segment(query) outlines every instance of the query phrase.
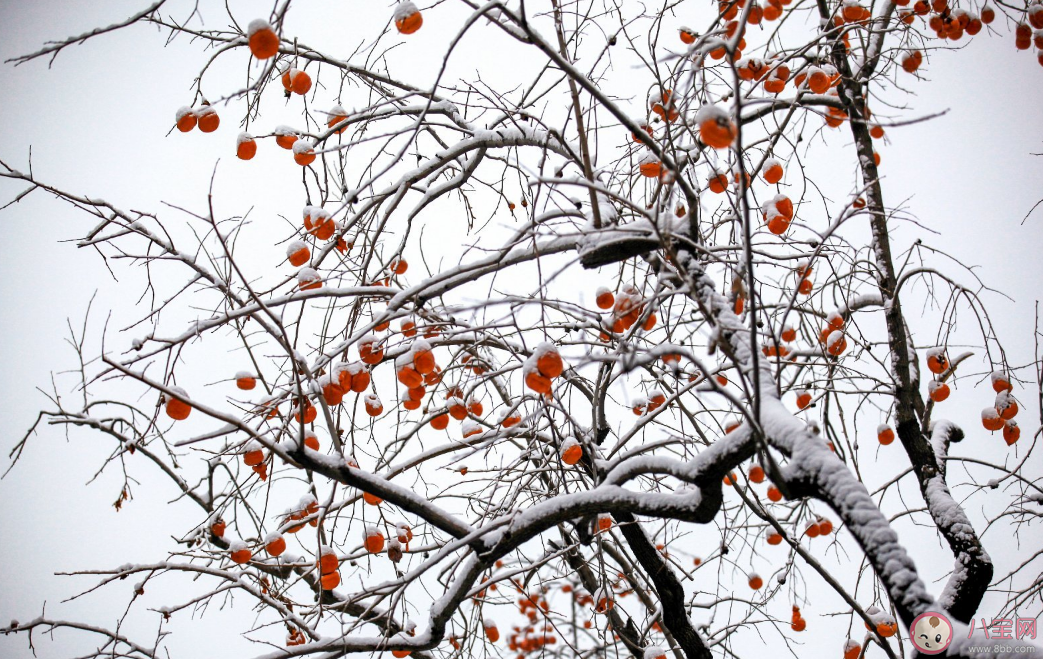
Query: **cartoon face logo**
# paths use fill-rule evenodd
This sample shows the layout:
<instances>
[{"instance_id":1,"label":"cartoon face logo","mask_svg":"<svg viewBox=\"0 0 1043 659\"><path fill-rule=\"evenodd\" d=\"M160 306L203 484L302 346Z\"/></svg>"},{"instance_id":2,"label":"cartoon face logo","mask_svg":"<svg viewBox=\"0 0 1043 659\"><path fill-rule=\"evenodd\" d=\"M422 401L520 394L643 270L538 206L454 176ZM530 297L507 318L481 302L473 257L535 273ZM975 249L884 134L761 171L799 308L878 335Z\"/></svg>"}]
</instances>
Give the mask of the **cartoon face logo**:
<instances>
[{"instance_id":1,"label":"cartoon face logo","mask_svg":"<svg viewBox=\"0 0 1043 659\"><path fill-rule=\"evenodd\" d=\"M942 653L950 645L953 634L953 628L948 618L939 612L929 611L920 615L914 620L910 630L910 639L916 648L922 653L928 655L934 655Z\"/></svg>"}]
</instances>

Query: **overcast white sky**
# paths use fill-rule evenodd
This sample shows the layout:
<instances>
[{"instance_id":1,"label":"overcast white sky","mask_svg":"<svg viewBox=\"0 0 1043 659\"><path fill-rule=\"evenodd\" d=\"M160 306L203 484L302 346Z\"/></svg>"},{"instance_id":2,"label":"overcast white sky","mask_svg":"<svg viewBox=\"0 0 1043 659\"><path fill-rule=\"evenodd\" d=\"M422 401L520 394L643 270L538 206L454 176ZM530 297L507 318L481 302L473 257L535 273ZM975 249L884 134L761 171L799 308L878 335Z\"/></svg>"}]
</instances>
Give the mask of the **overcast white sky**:
<instances>
[{"instance_id":1,"label":"overcast white sky","mask_svg":"<svg viewBox=\"0 0 1043 659\"><path fill-rule=\"evenodd\" d=\"M970 267L996 292L983 295L1014 365L1026 364L1033 359L1032 329L1034 306L1043 291L1043 208L1022 220L1043 193L1043 148L1043 69L1032 54L1016 51L1005 26L1000 36L981 34L958 52L936 53L924 67L925 81L904 80L916 96L893 94L888 100L909 105L906 118L947 112L931 121L887 130L890 142L882 151L886 203L903 206L920 223L895 226L893 240L904 246L919 235ZM295 175L257 179L234 159L235 118L227 112L218 134L166 135L176 109L190 100L189 87L206 54L183 38L164 48L164 35L139 25L63 51L49 71L44 61L0 68L0 160L26 170L31 146L33 171L41 179L71 191L107 199L125 208L159 211L159 200L200 207L216 159L225 186L261 207L277 208L296 219ZM108 450L100 438L79 434L70 444L59 430L45 427L31 440L21 463L0 484L0 621L33 618L46 600L49 614L111 622L122 611L131 583L106 596L60 606L59 601L85 582L53 577L56 571L112 566L161 556L172 547L169 535L196 523L195 511L163 505L175 492L166 486L137 485L135 500L117 515L110 505L118 493L119 474L108 474L87 487ZM97 254L67 242L80 236L91 219L37 191L16 206L0 212L3 233L0 286L4 341L0 342L0 421L5 455L48 403L36 389L49 387L51 373L74 367L76 358L64 342L69 317L78 331L90 297L96 294L92 332L111 310L116 328L132 316L129 305L141 287L117 287ZM0 60L31 51L43 42L123 19L146 5L145 0L41 0L0 4ZM313 44L347 56L367 29L381 28L390 11L384 3L315 1L294 6L287 28ZM974 397L969 383L959 386L946 414L972 432L966 451L997 451L997 440L977 433L981 393ZM437 23L438 10L428 16L411 52L441 53L454 27ZM196 624L182 616L173 620L174 631L190 630L198 638L219 637L226 614L213 610ZM915 556L926 580L943 576L950 559L926 549ZM39 657L68 656L78 644L66 634L38 645ZM475 37L460 59L496 52L503 44ZM23 639L0 638L0 657L30 656ZM1039 410L1028 396L1022 426L1025 437L1039 427ZM434 56L416 61L414 83L429 83ZM986 548L1000 556L1011 538L985 534ZM230 88L242 83L243 70L227 69L218 78ZM825 640L803 639L840 654L836 633ZM825 159L808 165L829 180L832 165ZM0 204L18 192L18 187L0 181ZM243 25L262 11L248 8L236 13ZM212 20L222 21L223 9L203 7ZM227 647L243 651L244 643L227 638ZM276 109L265 124L281 123Z\"/></svg>"}]
</instances>

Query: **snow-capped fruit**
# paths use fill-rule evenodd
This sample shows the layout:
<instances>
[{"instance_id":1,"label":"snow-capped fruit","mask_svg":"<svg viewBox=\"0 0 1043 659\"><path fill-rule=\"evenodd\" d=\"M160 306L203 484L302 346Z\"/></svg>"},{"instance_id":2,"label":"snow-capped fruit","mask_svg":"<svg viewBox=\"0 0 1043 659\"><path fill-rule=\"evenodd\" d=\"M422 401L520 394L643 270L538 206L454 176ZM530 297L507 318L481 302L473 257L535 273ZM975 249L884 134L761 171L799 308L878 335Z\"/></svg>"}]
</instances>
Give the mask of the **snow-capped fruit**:
<instances>
[{"instance_id":1,"label":"snow-capped fruit","mask_svg":"<svg viewBox=\"0 0 1043 659\"><path fill-rule=\"evenodd\" d=\"M371 365L379 363L383 358L384 352L383 348L372 335L368 335L359 342L359 351L360 359L363 363Z\"/></svg>"},{"instance_id":2,"label":"snow-capped fruit","mask_svg":"<svg viewBox=\"0 0 1043 659\"><path fill-rule=\"evenodd\" d=\"M176 113L176 125L179 131L183 132L189 132L197 126L197 119L195 113L192 108L186 106L178 109Z\"/></svg>"},{"instance_id":3,"label":"snow-capped fruit","mask_svg":"<svg viewBox=\"0 0 1043 659\"><path fill-rule=\"evenodd\" d=\"M755 573L749 575L748 580L748 584L751 589L755 590L759 590L763 585L763 580L760 576Z\"/></svg>"},{"instance_id":4,"label":"snow-capped fruit","mask_svg":"<svg viewBox=\"0 0 1043 659\"><path fill-rule=\"evenodd\" d=\"M650 178L658 178L662 171L661 163L657 157L651 152L646 152L639 161L639 171L641 175Z\"/></svg>"},{"instance_id":5,"label":"snow-capped fruit","mask_svg":"<svg viewBox=\"0 0 1043 659\"><path fill-rule=\"evenodd\" d=\"M308 267L300 269L297 274L298 288L303 291L308 290L320 289L323 284L322 279L316 270Z\"/></svg>"},{"instance_id":6,"label":"snow-capped fruit","mask_svg":"<svg viewBox=\"0 0 1043 659\"><path fill-rule=\"evenodd\" d=\"M770 158L764 162L763 169L763 177L765 181L770 184L777 184L784 177L784 170L780 161L774 158Z\"/></svg>"},{"instance_id":7,"label":"snow-capped fruit","mask_svg":"<svg viewBox=\"0 0 1043 659\"><path fill-rule=\"evenodd\" d=\"M604 287L599 287L596 292L596 304L600 309L605 310L612 308L615 301L613 293L608 289Z\"/></svg>"},{"instance_id":8,"label":"snow-capped fruit","mask_svg":"<svg viewBox=\"0 0 1043 659\"><path fill-rule=\"evenodd\" d=\"M826 343L826 347L827 353L833 356L839 356L846 350L847 346L846 336L844 334L841 330L836 330L829 334Z\"/></svg>"},{"instance_id":9,"label":"snow-capped fruit","mask_svg":"<svg viewBox=\"0 0 1043 659\"><path fill-rule=\"evenodd\" d=\"M436 365L434 355L431 349L427 345L425 340L421 345L413 347L413 368L418 374L425 375L432 373Z\"/></svg>"},{"instance_id":10,"label":"snow-capped fruit","mask_svg":"<svg viewBox=\"0 0 1043 659\"><path fill-rule=\"evenodd\" d=\"M237 564L244 564L249 562L252 557L252 553L245 543L238 541L233 541L229 546L231 560Z\"/></svg>"},{"instance_id":11,"label":"snow-capped fruit","mask_svg":"<svg viewBox=\"0 0 1043 659\"><path fill-rule=\"evenodd\" d=\"M238 158L242 160L250 160L256 155L257 149L257 144L255 139L248 133L242 132L237 136L237 149L236 153Z\"/></svg>"},{"instance_id":12,"label":"snow-capped fruit","mask_svg":"<svg viewBox=\"0 0 1043 659\"><path fill-rule=\"evenodd\" d=\"M1017 414L1019 410L1018 404L1008 391L1002 391L996 395L994 406L1000 417L1005 420L1013 419Z\"/></svg>"},{"instance_id":13,"label":"snow-capped fruit","mask_svg":"<svg viewBox=\"0 0 1043 659\"><path fill-rule=\"evenodd\" d=\"M727 174L716 171L711 172L707 182L707 186L710 191L716 194L721 194L726 191L730 184Z\"/></svg>"},{"instance_id":14,"label":"snow-capped fruit","mask_svg":"<svg viewBox=\"0 0 1043 659\"><path fill-rule=\"evenodd\" d=\"M805 74L798 75L796 79L798 86L802 83L806 83L808 89L815 94L825 94L828 90L830 86L830 77L823 68L816 66L811 66Z\"/></svg>"},{"instance_id":15,"label":"snow-capped fruit","mask_svg":"<svg viewBox=\"0 0 1043 659\"><path fill-rule=\"evenodd\" d=\"M262 464L265 460L265 454L261 445L255 441L251 441L246 444L243 450L243 461L246 466L256 466Z\"/></svg>"},{"instance_id":16,"label":"snow-capped fruit","mask_svg":"<svg viewBox=\"0 0 1043 659\"><path fill-rule=\"evenodd\" d=\"M884 638L889 637L897 633L898 628L894 617L883 611L878 606L871 606L866 611L866 613L872 623L872 627L868 622L865 626L867 630L874 631Z\"/></svg>"},{"instance_id":17,"label":"snow-capped fruit","mask_svg":"<svg viewBox=\"0 0 1043 659\"><path fill-rule=\"evenodd\" d=\"M766 540L767 544L774 546L778 545L782 543L783 539L782 535L773 529L767 532L766 536Z\"/></svg>"},{"instance_id":18,"label":"snow-capped fruit","mask_svg":"<svg viewBox=\"0 0 1043 659\"><path fill-rule=\"evenodd\" d=\"M793 218L794 210L791 200L786 196L780 194L771 199L767 200L762 207L762 216L763 220L768 226L769 231L776 235L782 235L788 229L789 225Z\"/></svg>"},{"instance_id":19,"label":"snow-capped fruit","mask_svg":"<svg viewBox=\"0 0 1043 659\"><path fill-rule=\"evenodd\" d=\"M1008 446L1012 445L1017 442L1020 437L1020 429L1016 421L1010 420L1004 421L1002 436Z\"/></svg>"},{"instance_id":20,"label":"snow-capped fruit","mask_svg":"<svg viewBox=\"0 0 1043 659\"><path fill-rule=\"evenodd\" d=\"M679 111L677 110L672 89L664 89L660 95L658 86L649 92L648 99L651 111L662 119L669 123L675 121L680 115Z\"/></svg>"},{"instance_id":21,"label":"snow-capped fruit","mask_svg":"<svg viewBox=\"0 0 1043 659\"><path fill-rule=\"evenodd\" d=\"M848 639L845 643L843 651L843 659L859 659L863 647L856 641L852 639Z\"/></svg>"},{"instance_id":22,"label":"snow-capped fruit","mask_svg":"<svg viewBox=\"0 0 1043 659\"><path fill-rule=\"evenodd\" d=\"M948 368L949 363L944 353L944 348L935 348L929 351L928 351L926 359L928 369L933 373L938 374L943 372Z\"/></svg>"},{"instance_id":23,"label":"snow-capped fruit","mask_svg":"<svg viewBox=\"0 0 1043 659\"><path fill-rule=\"evenodd\" d=\"M287 248L286 252L288 261L292 266L299 267L307 263L310 257L310 250L305 242L297 240L291 243Z\"/></svg>"},{"instance_id":24,"label":"snow-capped fruit","mask_svg":"<svg viewBox=\"0 0 1043 659\"><path fill-rule=\"evenodd\" d=\"M278 53L280 42L279 38L268 22L263 19L254 19L248 26L247 32L248 38L248 44L252 54L256 58L260 60L271 58Z\"/></svg>"},{"instance_id":25,"label":"snow-capped fruit","mask_svg":"<svg viewBox=\"0 0 1043 659\"><path fill-rule=\"evenodd\" d=\"M293 145L292 149L294 160L298 165L306 166L315 161L316 157L315 149L313 145L303 140L297 140Z\"/></svg>"},{"instance_id":26,"label":"snow-capped fruit","mask_svg":"<svg viewBox=\"0 0 1043 659\"><path fill-rule=\"evenodd\" d=\"M241 371L236 373L235 377L237 389L248 391L254 389L256 386L256 380L255 375L247 371Z\"/></svg>"},{"instance_id":27,"label":"snow-capped fruit","mask_svg":"<svg viewBox=\"0 0 1043 659\"><path fill-rule=\"evenodd\" d=\"M849 23L854 23L863 20L868 17L869 10L858 3L857 0L845 0L842 5L842 14L843 20Z\"/></svg>"},{"instance_id":28,"label":"snow-capped fruit","mask_svg":"<svg viewBox=\"0 0 1043 659\"><path fill-rule=\"evenodd\" d=\"M995 371L990 374L990 380L993 390L998 393L1004 391L1011 391L1012 387L1009 378L1005 372L1001 371Z\"/></svg>"},{"instance_id":29,"label":"snow-capped fruit","mask_svg":"<svg viewBox=\"0 0 1043 659\"><path fill-rule=\"evenodd\" d=\"M301 70L294 68L290 68L283 73L281 77L282 84L285 90L300 95L306 94L312 88L312 81L309 74Z\"/></svg>"},{"instance_id":30,"label":"snow-capped fruit","mask_svg":"<svg viewBox=\"0 0 1043 659\"><path fill-rule=\"evenodd\" d=\"M226 530L226 524L223 518L218 517L210 526L210 530L213 535L217 537L223 537Z\"/></svg>"},{"instance_id":31,"label":"snow-capped fruit","mask_svg":"<svg viewBox=\"0 0 1043 659\"><path fill-rule=\"evenodd\" d=\"M268 554L273 557L278 557L285 551L287 547L285 539L280 533L273 533L268 535L265 540L265 549Z\"/></svg>"},{"instance_id":32,"label":"snow-capped fruit","mask_svg":"<svg viewBox=\"0 0 1043 659\"><path fill-rule=\"evenodd\" d=\"M845 326L846 322L841 314L836 309L827 314L826 320L828 326L834 330L842 330Z\"/></svg>"},{"instance_id":33,"label":"snow-capped fruit","mask_svg":"<svg viewBox=\"0 0 1043 659\"><path fill-rule=\"evenodd\" d=\"M885 424L881 424L877 429L878 442L882 445L889 445L894 441L895 437L894 430L889 426Z\"/></svg>"},{"instance_id":34,"label":"snow-capped fruit","mask_svg":"<svg viewBox=\"0 0 1043 659\"><path fill-rule=\"evenodd\" d=\"M496 622L489 619L483 620L483 627L486 636L490 643L495 643L499 640L500 636Z\"/></svg>"},{"instance_id":35,"label":"snow-capped fruit","mask_svg":"<svg viewBox=\"0 0 1043 659\"><path fill-rule=\"evenodd\" d=\"M551 346L547 345L538 347L536 353L537 357L537 361L536 365L539 372L547 378L552 380L558 377L562 374L564 368L564 364L559 352Z\"/></svg>"},{"instance_id":36,"label":"snow-capped fruit","mask_svg":"<svg viewBox=\"0 0 1043 659\"><path fill-rule=\"evenodd\" d=\"M567 438L562 444L559 453L562 462L567 465L574 465L579 462L583 455L583 451L582 447L576 439L572 438Z\"/></svg>"},{"instance_id":37,"label":"snow-capped fruit","mask_svg":"<svg viewBox=\"0 0 1043 659\"><path fill-rule=\"evenodd\" d=\"M187 400L187 394L183 389L177 388L171 388L175 392L175 396L167 396L165 411L168 417L174 420L185 420L189 415L192 408L186 401L177 397L177 395L184 396Z\"/></svg>"},{"instance_id":38,"label":"snow-capped fruit","mask_svg":"<svg viewBox=\"0 0 1043 659\"><path fill-rule=\"evenodd\" d=\"M752 57L744 57L736 62L736 66L740 79L750 81L759 81L763 79L767 72L767 67L763 59Z\"/></svg>"},{"instance_id":39,"label":"snow-capped fruit","mask_svg":"<svg viewBox=\"0 0 1043 659\"><path fill-rule=\"evenodd\" d=\"M369 372L361 362L352 362L350 363L340 363L334 366L334 371L339 386L344 392L351 391L357 393L363 393L368 389L371 381L371 377ZM360 349L360 355L364 351Z\"/></svg>"},{"instance_id":40,"label":"snow-capped fruit","mask_svg":"<svg viewBox=\"0 0 1043 659\"><path fill-rule=\"evenodd\" d=\"M767 491L767 496L769 500L773 502L777 502L781 501L783 497L781 492L775 485L770 485Z\"/></svg>"},{"instance_id":41,"label":"snow-capped fruit","mask_svg":"<svg viewBox=\"0 0 1043 659\"><path fill-rule=\"evenodd\" d=\"M333 236L336 231L337 226L330 213L321 208L306 207L304 215L304 228L312 235L321 240L327 240ZM293 147L296 159L296 151L298 142L295 142ZM304 153L307 153L306 148Z\"/></svg>"},{"instance_id":42,"label":"snow-capped fruit","mask_svg":"<svg viewBox=\"0 0 1043 659\"><path fill-rule=\"evenodd\" d=\"M219 127L220 119L216 110L211 106L205 105L196 111L197 120L197 124L201 132L208 133L214 132Z\"/></svg>"},{"instance_id":43,"label":"snow-capped fruit","mask_svg":"<svg viewBox=\"0 0 1043 659\"><path fill-rule=\"evenodd\" d=\"M339 105L335 105L328 113L327 123L327 127L332 129L332 128L348 119L348 115L344 108ZM347 123L334 131L335 134L343 134L347 129Z\"/></svg>"},{"instance_id":44,"label":"snow-capped fruit","mask_svg":"<svg viewBox=\"0 0 1043 659\"><path fill-rule=\"evenodd\" d=\"M394 11L394 21L396 28L400 33L405 35L412 34L419 30L423 23L423 17L413 2L407 0L399 2Z\"/></svg>"},{"instance_id":45,"label":"snow-capped fruit","mask_svg":"<svg viewBox=\"0 0 1043 659\"><path fill-rule=\"evenodd\" d=\"M788 66L780 65L769 73L764 80L763 85L765 92L773 94L779 94L785 90L789 74ZM765 18L768 20L774 20L781 14L781 10L775 10L775 5L770 4L765 10ZM774 13L778 11L778 14Z\"/></svg>"},{"instance_id":46,"label":"snow-capped fruit","mask_svg":"<svg viewBox=\"0 0 1043 659\"><path fill-rule=\"evenodd\" d=\"M1000 430L1003 426L1004 422L1000 415L997 411L995 407L989 407L983 409L981 413L982 426L987 430L992 431Z\"/></svg>"},{"instance_id":47,"label":"snow-capped fruit","mask_svg":"<svg viewBox=\"0 0 1043 659\"><path fill-rule=\"evenodd\" d=\"M449 414L455 419L461 421L467 418L468 412L463 400L454 396L447 399L448 410Z\"/></svg>"},{"instance_id":48,"label":"snow-capped fruit","mask_svg":"<svg viewBox=\"0 0 1043 659\"><path fill-rule=\"evenodd\" d=\"M802 410L807 408L811 404L812 398L812 393L806 390L801 390L797 392L796 402L798 409Z\"/></svg>"},{"instance_id":49,"label":"snow-capped fruit","mask_svg":"<svg viewBox=\"0 0 1043 659\"><path fill-rule=\"evenodd\" d=\"M503 428L509 428L520 424L522 420L522 416L520 410L517 409L512 412L503 411L499 414L501 415L500 424Z\"/></svg>"},{"instance_id":50,"label":"snow-capped fruit","mask_svg":"<svg viewBox=\"0 0 1043 659\"><path fill-rule=\"evenodd\" d=\"M406 387L411 389L423 385L423 376L410 364L398 366L397 375L398 381Z\"/></svg>"},{"instance_id":51,"label":"snow-capped fruit","mask_svg":"<svg viewBox=\"0 0 1043 659\"><path fill-rule=\"evenodd\" d=\"M932 380L928 386L928 391L930 399L935 402L939 403L947 399L950 394L950 389L948 385L942 382Z\"/></svg>"},{"instance_id":52,"label":"snow-capped fruit","mask_svg":"<svg viewBox=\"0 0 1043 659\"><path fill-rule=\"evenodd\" d=\"M322 546L320 549L317 564L321 574L328 574L336 571L339 567L339 559L335 551L330 546Z\"/></svg>"},{"instance_id":53,"label":"snow-capped fruit","mask_svg":"<svg viewBox=\"0 0 1043 659\"><path fill-rule=\"evenodd\" d=\"M647 400L643 397L639 397L641 398L636 398L632 401L631 406L633 412L635 416L640 416L644 415L647 411Z\"/></svg>"},{"instance_id":54,"label":"snow-capped fruit","mask_svg":"<svg viewBox=\"0 0 1043 659\"><path fill-rule=\"evenodd\" d=\"M703 142L714 149L724 149L730 147L737 135L737 128L727 111L720 107L712 105L703 105L697 113L695 121L699 128L699 135Z\"/></svg>"},{"instance_id":55,"label":"snow-capped fruit","mask_svg":"<svg viewBox=\"0 0 1043 659\"><path fill-rule=\"evenodd\" d=\"M288 150L292 149L294 144L298 138L296 132L292 128L285 126L278 126L272 131L275 136L277 145ZM306 222L306 228L309 228ZM308 210L309 206L305 208Z\"/></svg>"},{"instance_id":56,"label":"snow-capped fruit","mask_svg":"<svg viewBox=\"0 0 1043 659\"><path fill-rule=\"evenodd\" d=\"M370 525L365 528L365 541L364 539L365 549L370 553L378 553L384 549L385 538L376 526Z\"/></svg>"},{"instance_id":57,"label":"snow-capped fruit","mask_svg":"<svg viewBox=\"0 0 1043 659\"><path fill-rule=\"evenodd\" d=\"M786 233L791 223L791 221L783 216L775 216L768 220L767 221L767 227L770 233L774 235L781 236Z\"/></svg>"}]
</instances>

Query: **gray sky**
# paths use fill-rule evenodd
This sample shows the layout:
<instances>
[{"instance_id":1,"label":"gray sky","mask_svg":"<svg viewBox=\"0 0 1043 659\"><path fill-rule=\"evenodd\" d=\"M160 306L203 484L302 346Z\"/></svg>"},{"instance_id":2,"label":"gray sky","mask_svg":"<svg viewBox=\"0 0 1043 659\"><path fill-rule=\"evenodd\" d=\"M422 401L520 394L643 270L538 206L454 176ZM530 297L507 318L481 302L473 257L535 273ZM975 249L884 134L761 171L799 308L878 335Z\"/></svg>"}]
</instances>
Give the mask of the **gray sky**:
<instances>
[{"instance_id":1,"label":"gray sky","mask_svg":"<svg viewBox=\"0 0 1043 659\"><path fill-rule=\"evenodd\" d=\"M887 129L890 142L881 150L886 203L900 206L917 221L895 225L893 239L904 247L919 235L975 271L995 291L982 294L1014 366L1032 360L1033 313L1043 280L1043 207L1022 221L1043 190L1043 133L1043 70L1032 53L1016 52L1006 27L997 35L979 35L959 52L935 53L922 70L928 80L899 79L915 96L889 92L888 101L909 106L905 119L946 112L923 123ZM164 35L138 26L65 50L49 71L44 61L0 68L0 159L26 170L30 145L35 175L64 189L107 199L123 207L164 212L158 200L199 208L217 158L221 184L258 206L296 218L300 203L292 176L256 175L234 160L235 114L222 111L222 127L214 136L167 134L177 108L190 102L189 86L206 54L183 38L164 48ZM0 485L0 621L34 618L46 600L49 615L111 623L122 611L132 583L67 605L58 602L89 582L51 576L56 572L156 559L172 548L169 536L197 523L194 510L164 505L175 492L146 481L134 487L135 499L118 514L112 508L121 480L115 470L87 486L109 449L98 437L78 435L68 443L60 430L44 427L30 441L22 461ZM0 392L5 454L48 403L36 389L49 389L50 373L74 367L75 356L65 343L68 317L78 333L90 297L96 294L90 332L96 351L101 320L111 311L113 329L135 316L127 302L141 292L140 284L117 287L96 253L70 245L91 219L37 191L16 206L1 212L5 251L0 263L0 296L5 340L0 345ZM125 18L145 5L143 1L112 0L100 3L42 0L0 5L0 60L31 51L43 43ZM312 44L347 55L360 39L362 27L379 29L388 16L381 3L316 2L294 8L288 28ZM995 457L1003 442L976 431L984 392L960 381L945 414L972 432L959 451ZM195 623L181 613L170 629L217 641L207 648L259 652L223 629L230 614L214 609ZM934 593L951 562L928 533L901 526L902 539L922 540L913 556ZM839 655L847 617L813 622L829 633L800 639ZM39 657L68 655L78 643L68 633L38 644ZM451 32L429 17L420 43L438 53ZM828 158L808 158L809 172L844 189ZM0 637L0 656L30 657L23 638ZM1039 427L1039 411L1031 396L1021 418L1024 439ZM1011 537L987 532L984 544L996 556L1004 556ZM468 43L461 60L497 51L497 43ZM243 71L229 67L218 74L229 89L242 82ZM414 82L429 82L431 61L417 63ZM0 198L6 203L19 189L0 181ZM847 140L834 133L828 148L851 150ZM154 616L134 629L144 637L155 628ZM265 125L282 123L275 108L262 119ZM243 213L247 204L241 197L224 210ZM255 16L249 8L236 14L244 24ZM991 595L979 613L991 618ZM188 648L175 632L171 648ZM835 602L814 611L844 610ZM113 265L118 275L130 282L121 264ZM964 284L974 284L970 277L954 269ZM282 111L288 123L297 108ZM467 74L462 63L454 75Z\"/></svg>"}]
</instances>

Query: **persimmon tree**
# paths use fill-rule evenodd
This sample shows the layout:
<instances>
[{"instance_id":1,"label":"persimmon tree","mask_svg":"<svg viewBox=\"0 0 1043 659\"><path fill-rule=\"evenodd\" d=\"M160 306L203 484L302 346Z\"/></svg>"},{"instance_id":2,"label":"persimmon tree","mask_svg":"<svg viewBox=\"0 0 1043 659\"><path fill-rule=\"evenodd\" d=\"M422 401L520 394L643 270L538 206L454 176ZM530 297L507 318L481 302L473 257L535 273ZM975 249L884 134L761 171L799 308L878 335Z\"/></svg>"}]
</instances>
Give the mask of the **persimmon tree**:
<instances>
[{"instance_id":1,"label":"persimmon tree","mask_svg":"<svg viewBox=\"0 0 1043 659\"><path fill-rule=\"evenodd\" d=\"M289 0L253 16L220 5L174 9L161 0L123 22L47 46L14 61L31 67L78 43L142 23L210 53L203 70L185 70L186 107L169 109L171 139L222 140L228 152L194 206L135 210L66 190L4 159L2 177L50 194L92 219L78 244L132 265L121 284L139 295L139 320L125 332L108 331L97 353L78 342L77 397L54 396L11 455L13 463L50 426L97 434L113 445L103 469L124 474L116 509L150 481L167 478L199 513L193 528L171 528L179 549L150 563L101 567L96 588L131 578L136 598L155 584L180 578L188 592L150 615L181 616L230 595L255 617L241 630L265 657L392 652L396 656L740 656L757 642L795 654L816 623L811 593L840 598L848 634L828 641L838 657L910 654L906 629L923 611L944 611L956 627L949 656L970 656L991 643L967 631L990 587L1008 598L1000 615L1039 614L1038 551L1028 547L1016 563L996 567L980 535L985 524L1037 533L1040 473L1027 460L1039 436L1036 369L1009 364L974 273L931 247L929 234L899 245L891 239L899 214L886 192L885 132L920 118L873 100L915 84L923 57L962 39L1013 39L1018 49L1042 48L1043 5L816 0L758 2L451 2L387 7L385 26L339 52L313 47ZM46 616L2 630L17 635L71 627L91 635L86 656L165 657L164 640L140 641L114 630ZM280 167L293 175L281 208L258 209L221 179L227 168ZM944 583L926 585L917 570L926 550L901 543L896 527L908 520L929 526L953 565ZM484 37L524 53L517 77L482 75L513 64L492 51L470 77L449 78L459 43ZM445 39L433 80L417 80L387 59L434 24ZM845 183L812 181L806 165L811 142ZM945 409L955 383L978 392L984 412ZM212 83L212 69L231 59L246 73L240 84ZM987 458L960 456L960 442L990 445ZM297 117L291 127L267 119L282 108ZM980 498L1010 509L979 514ZM904 481L920 498L891 496Z\"/></svg>"}]
</instances>

